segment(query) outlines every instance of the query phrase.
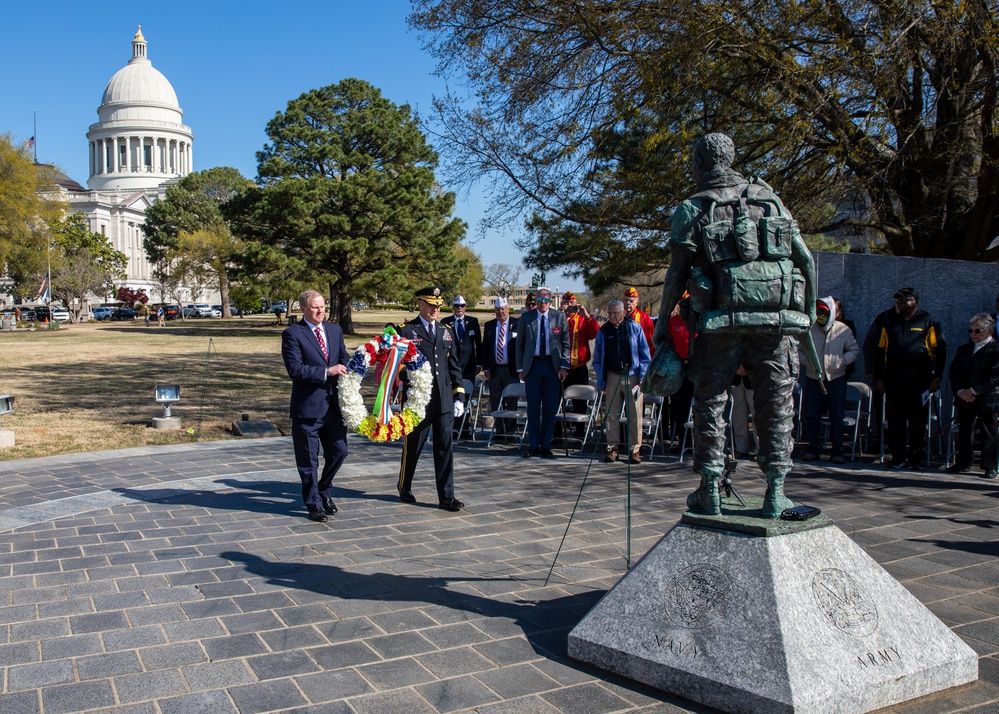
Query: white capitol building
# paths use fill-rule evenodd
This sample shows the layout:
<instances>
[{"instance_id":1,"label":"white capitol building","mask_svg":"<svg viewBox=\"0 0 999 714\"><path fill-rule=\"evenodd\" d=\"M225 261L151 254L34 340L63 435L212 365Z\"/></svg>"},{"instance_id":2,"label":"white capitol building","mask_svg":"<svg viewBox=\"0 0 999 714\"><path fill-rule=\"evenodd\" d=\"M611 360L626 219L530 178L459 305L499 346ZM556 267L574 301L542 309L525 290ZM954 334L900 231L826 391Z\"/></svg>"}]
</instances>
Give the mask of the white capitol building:
<instances>
[{"instance_id":1,"label":"white capitol building","mask_svg":"<svg viewBox=\"0 0 999 714\"><path fill-rule=\"evenodd\" d=\"M98 112L98 121L89 127L89 176L86 188L64 176L58 182L59 198L69 204L69 211L85 213L90 231L105 235L128 259L126 284L133 288L144 288L154 302L161 300L152 265L146 259L142 226L146 209L165 195L166 186L191 172L193 163L193 132L182 122L183 114L173 87L163 74L154 68L147 55L147 44L140 26L132 41L132 58L108 81Z\"/></svg>"}]
</instances>

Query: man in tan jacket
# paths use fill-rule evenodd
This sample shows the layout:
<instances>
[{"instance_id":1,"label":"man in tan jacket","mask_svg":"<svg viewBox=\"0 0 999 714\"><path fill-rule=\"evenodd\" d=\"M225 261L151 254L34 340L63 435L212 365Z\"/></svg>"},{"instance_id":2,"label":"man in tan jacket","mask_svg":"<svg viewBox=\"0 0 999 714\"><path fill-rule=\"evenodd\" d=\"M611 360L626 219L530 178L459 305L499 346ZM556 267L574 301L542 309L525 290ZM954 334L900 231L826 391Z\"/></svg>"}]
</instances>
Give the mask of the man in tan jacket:
<instances>
[{"instance_id":1,"label":"man in tan jacket","mask_svg":"<svg viewBox=\"0 0 999 714\"><path fill-rule=\"evenodd\" d=\"M814 461L819 458L820 448L819 437L821 416L824 407L829 413L832 448L830 462L843 465L844 419L848 378L846 374L846 367L856 361L860 351L857 341L846 324L836 320L835 300L831 296L817 300L816 308L816 322L810 329L817 353L823 365L826 377L826 394L823 393L815 371L804 359L800 362L806 365L806 378L803 384L803 417L807 446L803 461Z\"/></svg>"}]
</instances>

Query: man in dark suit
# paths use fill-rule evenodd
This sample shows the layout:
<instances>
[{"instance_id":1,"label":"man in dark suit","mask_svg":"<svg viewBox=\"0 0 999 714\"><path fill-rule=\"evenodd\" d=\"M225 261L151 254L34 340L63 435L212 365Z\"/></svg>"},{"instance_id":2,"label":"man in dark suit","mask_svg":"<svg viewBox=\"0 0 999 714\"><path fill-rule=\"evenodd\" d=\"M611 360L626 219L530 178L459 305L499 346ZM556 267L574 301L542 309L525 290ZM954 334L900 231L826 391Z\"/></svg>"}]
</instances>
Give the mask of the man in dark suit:
<instances>
[{"instance_id":1,"label":"man in dark suit","mask_svg":"<svg viewBox=\"0 0 999 714\"><path fill-rule=\"evenodd\" d=\"M508 385L519 380L516 368L517 319L510 317L509 303L504 297L498 297L494 304L495 319L487 321L484 326L481 359L483 370L482 375L488 384L491 412L501 409L500 400L503 389ZM495 426L498 434L515 432L513 420L502 420ZM509 406L515 409L515 404Z\"/></svg>"},{"instance_id":2,"label":"man in dark suit","mask_svg":"<svg viewBox=\"0 0 999 714\"><path fill-rule=\"evenodd\" d=\"M523 314L518 322L518 339L516 347L516 362L520 379L525 382L527 389L529 450L524 452L525 457L538 456L551 459L555 458L551 445L556 413L560 402L561 383L569 373L569 333L565 315L559 311L550 309L551 293L547 288L539 288L537 295L537 308Z\"/></svg>"},{"instance_id":3,"label":"man in dark suit","mask_svg":"<svg viewBox=\"0 0 999 714\"><path fill-rule=\"evenodd\" d=\"M995 322L989 313L979 313L971 319L968 330L971 341L958 347L949 371L950 382L959 421L959 431L956 463L946 469L948 473L961 473L969 470L972 462L974 429L977 421L981 436L981 466L984 472L983 478L996 479L999 474L999 442L997 438L997 415L999 411L999 345L994 337Z\"/></svg>"},{"instance_id":4,"label":"man in dark suit","mask_svg":"<svg viewBox=\"0 0 999 714\"><path fill-rule=\"evenodd\" d=\"M463 379L474 381L475 377L481 368L481 334L478 318L466 315L467 303L460 294L455 296L452 306L453 315L445 318L440 322L451 327L459 347L459 361Z\"/></svg>"},{"instance_id":5,"label":"man in dark suit","mask_svg":"<svg viewBox=\"0 0 999 714\"><path fill-rule=\"evenodd\" d=\"M454 496L453 477L453 419L463 415L465 397L459 364L459 353L456 339L450 328L437 321L443 301L440 287L432 286L416 292L420 315L400 329L400 335L413 341L429 363L433 376L431 398L426 410L426 416L405 439L397 489L402 501L408 503L416 501L411 489L417 463L431 427L433 427L433 452L439 507L451 511L458 511L465 505ZM403 372L404 381L409 374Z\"/></svg>"},{"instance_id":6,"label":"man in dark suit","mask_svg":"<svg viewBox=\"0 0 999 714\"><path fill-rule=\"evenodd\" d=\"M286 328L282 334L282 358L293 384L290 405L293 443L297 467L302 483L302 495L311 520L323 522L338 510L329 493L332 481L347 455L346 430L337 395L338 378L346 373L346 365L349 360L341 327L325 320L325 299L318 291L307 290L299 298L304 320ZM323 451L325 462L321 477L317 474L320 445Z\"/></svg>"}]
</instances>

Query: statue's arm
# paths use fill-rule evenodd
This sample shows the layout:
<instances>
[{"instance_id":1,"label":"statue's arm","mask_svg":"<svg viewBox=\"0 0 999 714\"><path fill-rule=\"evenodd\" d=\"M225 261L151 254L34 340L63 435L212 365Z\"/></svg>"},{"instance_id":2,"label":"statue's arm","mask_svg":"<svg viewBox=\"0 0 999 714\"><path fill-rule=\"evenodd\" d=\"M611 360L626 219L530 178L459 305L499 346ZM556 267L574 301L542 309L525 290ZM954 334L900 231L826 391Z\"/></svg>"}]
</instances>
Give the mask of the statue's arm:
<instances>
[{"instance_id":1,"label":"statue's arm","mask_svg":"<svg viewBox=\"0 0 999 714\"><path fill-rule=\"evenodd\" d=\"M654 346L658 348L661 344L669 342L668 324L674 308L679 302L685 290L695 260L697 249L695 238L696 223L700 213L699 209L692 201L684 201L674 212L672 219L670 244L671 252L671 263L664 280L660 311L653 337Z\"/></svg>"},{"instance_id":2,"label":"statue's arm","mask_svg":"<svg viewBox=\"0 0 999 714\"><path fill-rule=\"evenodd\" d=\"M810 251L802 238L797 225L793 223L794 227L792 234L791 251L791 262L800 270L805 280L805 309L813 325L816 320L816 312L817 290L815 265Z\"/></svg>"}]
</instances>

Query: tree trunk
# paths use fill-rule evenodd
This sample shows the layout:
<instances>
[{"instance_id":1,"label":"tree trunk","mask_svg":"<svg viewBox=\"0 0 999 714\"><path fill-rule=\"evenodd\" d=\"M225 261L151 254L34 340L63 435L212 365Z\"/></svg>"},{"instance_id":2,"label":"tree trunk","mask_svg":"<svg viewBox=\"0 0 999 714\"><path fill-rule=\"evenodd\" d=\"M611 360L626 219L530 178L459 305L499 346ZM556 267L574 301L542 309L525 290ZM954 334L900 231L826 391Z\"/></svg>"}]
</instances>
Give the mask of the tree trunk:
<instances>
[{"instance_id":1,"label":"tree trunk","mask_svg":"<svg viewBox=\"0 0 999 714\"><path fill-rule=\"evenodd\" d=\"M342 290L337 290L333 284L330 284L329 292L331 297L331 319L339 324L345 334L354 334L352 315L352 308L350 296Z\"/></svg>"},{"instance_id":2,"label":"tree trunk","mask_svg":"<svg viewBox=\"0 0 999 714\"><path fill-rule=\"evenodd\" d=\"M227 319L231 317L230 310L229 284L227 275L224 270L219 275L219 288L222 306L222 318Z\"/></svg>"}]
</instances>

